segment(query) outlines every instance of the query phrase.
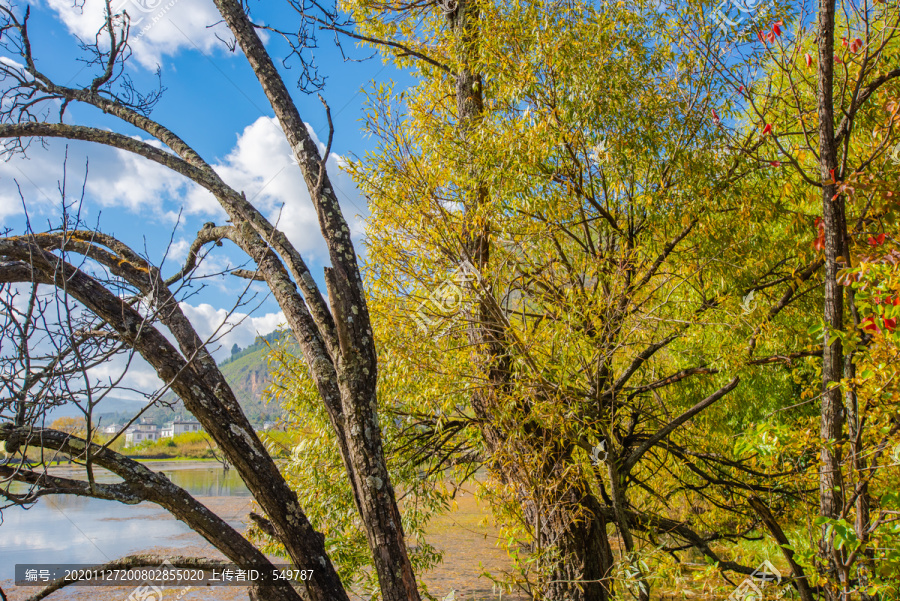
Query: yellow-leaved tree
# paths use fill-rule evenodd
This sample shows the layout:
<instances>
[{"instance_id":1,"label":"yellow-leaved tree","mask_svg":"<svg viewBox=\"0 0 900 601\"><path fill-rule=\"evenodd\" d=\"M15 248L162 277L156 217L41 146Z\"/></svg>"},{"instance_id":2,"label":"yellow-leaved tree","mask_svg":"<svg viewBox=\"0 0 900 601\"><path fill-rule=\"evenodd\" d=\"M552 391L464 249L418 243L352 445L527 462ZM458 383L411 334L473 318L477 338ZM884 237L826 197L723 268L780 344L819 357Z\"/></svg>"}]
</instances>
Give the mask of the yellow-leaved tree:
<instances>
[{"instance_id":1,"label":"yellow-leaved tree","mask_svg":"<svg viewBox=\"0 0 900 601\"><path fill-rule=\"evenodd\" d=\"M360 36L415 75L417 84L406 90L383 84L371 90L367 126L379 147L350 169L370 200L367 281L379 350L381 398L390 399L381 417L394 471L401 465L432 479L438 507L443 477L455 483L477 471L514 561L515 571L493 578L542 599L606 600L622 594L649 600L652 586L668 587L672 558L691 551L725 573L752 574L758 558L718 544L754 535L762 518L750 505L762 495L775 507L798 494L790 479L801 467L745 451L759 433L747 427L796 400L799 379L812 377L821 348L808 330L814 321L820 262L804 239L810 227L805 216L782 210L792 193L762 165L746 158L762 141L752 133L735 146L717 125L737 110L722 99L727 92L702 64L702 59L671 44L653 7L538 1L509 4L463 1L451 4L350 2ZM807 426L808 414L790 414L779 427ZM284 388L293 409L305 377ZM303 488L312 476L298 465L296 486ZM335 529L332 541L347 541L352 530ZM798 570L791 582L806 582Z\"/></svg>"}]
</instances>

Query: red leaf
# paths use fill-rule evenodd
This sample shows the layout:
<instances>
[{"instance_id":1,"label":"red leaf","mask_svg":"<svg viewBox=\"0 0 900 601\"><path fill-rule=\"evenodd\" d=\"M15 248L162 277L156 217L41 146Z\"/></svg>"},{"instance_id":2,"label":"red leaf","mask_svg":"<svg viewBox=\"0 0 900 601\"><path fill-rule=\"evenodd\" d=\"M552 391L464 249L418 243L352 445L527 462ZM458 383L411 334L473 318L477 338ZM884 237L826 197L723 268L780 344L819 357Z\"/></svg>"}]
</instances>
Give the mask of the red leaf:
<instances>
[{"instance_id":1,"label":"red leaf","mask_svg":"<svg viewBox=\"0 0 900 601\"><path fill-rule=\"evenodd\" d=\"M717 124L720 122L720 119L715 109L712 109L712 114L714 122Z\"/></svg>"},{"instance_id":2,"label":"red leaf","mask_svg":"<svg viewBox=\"0 0 900 601\"><path fill-rule=\"evenodd\" d=\"M779 161L770 161L770 165L774 167L778 167L781 166L781 162Z\"/></svg>"},{"instance_id":3,"label":"red leaf","mask_svg":"<svg viewBox=\"0 0 900 601\"><path fill-rule=\"evenodd\" d=\"M765 43L765 40L762 32L760 31L757 32L757 33L759 41L763 43Z\"/></svg>"},{"instance_id":4,"label":"red leaf","mask_svg":"<svg viewBox=\"0 0 900 601\"><path fill-rule=\"evenodd\" d=\"M879 245L883 244L886 236L885 233L882 233L876 237L876 239Z\"/></svg>"},{"instance_id":5,"label":"red leaf","mask_svg":"<svg viewBox=\"0 0 900 601\"><path fill-rule=\"evenodd\" d=\"M772 125L770 124L766 124L762 132L763 135L765 135L769 134L772 130Z\"/></svg>"},{"instance_id":6,"label":"red leaf","mask_svg":"<svg viewBox=\"0 0 900 601\"><path fill-rule=\"evenodd\" d=\"M766 39L771 43L774 43L776 36L774 32L770 32L766 35Z\"/></svg>"},{"instance_id":7,"label":"red leaf","mask_svg":"<svg viewBox=\"0 0 900 601\"><path fill-rule=\"evenodd\" d=\"M835 169L830 169L830 173L831 181L836 181L835 178Z\"/></svg>"},{"instance_id":8,"label":"red leaf","mask_svg":"<svg viewBox=\"0 0 900 601\"><path fill-rule=\"evenodd\" d=\"M817 230L818 234L813 243L813 249L820 252L824 250L825 244L824 221L820 218L817 217L815 221L815 226Z\"/></svg>"},{"instance_id":9,"label":"red leaf","mask_svg":"<svg viewBox=\"0 0 900 601\"><path fill-rule=\"evenodd\" d=\"M782 32L781 27L779 26L784 25L782 21L778 21L773 24L772 30L775 35L780 36Z\"/></svg>"},{"instance_id":10,"label":"red leaf","mask_svg":"<svg viewBox=\"0 0 900 601\"><path fill-rule=\"evenodd\" d=\"M896 318L884 318L883 322L885 329L892 333L895 330L897 322Z\"/></svg>"},{"instance_id":11,"label":"red leaf","mask_svg":"<svg viewBox=\"0 0 900 601\"><path fill-rule=\"evenodd\" d=\"M738 88L738 92L742 92L744 90L744 86L742 85Z\"/></svg>"},{"instance_id":12,"label":"red leaf","mask_svg":"<svg viewBox=\"0 0 900 601\"><path fill-rule=\"evenodd\" d=\"M880 235L872 237L871 235L868 239L868 244L871 246L879 246L883 244L885 240L885 234L881 233Z\"/></svg>"},{"instance_id":13,"label":"red leaf","mask_svg":"<svg viewBox=\"0 0 900 601\"><path fill-rule=\"evenodd\" d=\"M810 67L812 63L812 56L808 53L805 54L805 59L807 67Z\"/></svg>"},{"instance_id":14,"label":"red leaf","mask_svg":"<svg viewBox=\"0 0 900 601\"><path fill-rule=\"evenodd\" d=\"M834 60L836 64L842 64L842 62L838 55L836 53L834 56Z\"/></svg>"},{"instance_id":15,"label":"red leaf","mask_svg":"<svg viewBox=\"0 0 900 601\"><path fill-rule=\"evenodd\" d=\"M862 40L858 38L852 40L849 45L849 48L852 53L856 53L862 46Z\"/></svg>"},{"instance_id":16,"label":"red leaf","mask_svg":"<svg viewBox=\"0 0 900 601\"><path fill-rule=\"evenodd\" d=\"M878 327L873 316L869 316L864 319L861 324L863 331L873 333L878 331Z\"/></svg>"},{"instance_id":17,"label":"red leaf","mask_svg":"<svg viewBox=\"0 0 900 601\"><path fill-rule=\"evenodd\" d=\"M845 37L841 37L841 41L842 45L846 47L848 45L847 38Z\"/></svg>"}]
</instances>

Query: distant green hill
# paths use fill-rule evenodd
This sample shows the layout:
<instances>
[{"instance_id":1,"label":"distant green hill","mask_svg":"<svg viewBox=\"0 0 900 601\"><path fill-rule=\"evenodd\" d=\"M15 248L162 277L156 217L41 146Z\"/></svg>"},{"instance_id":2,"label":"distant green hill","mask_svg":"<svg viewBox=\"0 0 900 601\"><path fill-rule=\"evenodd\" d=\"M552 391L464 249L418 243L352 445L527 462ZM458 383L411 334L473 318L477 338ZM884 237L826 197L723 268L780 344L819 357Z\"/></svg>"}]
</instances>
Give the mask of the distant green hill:
<instances>
[{"instance_id":1,"label":"distant green hill","mask_svg":"<svg viewBox=\"0 0 900 601\"><path fill-rule=\"evenodd\" d=\"M219 364L221 370L251 423L260 426L267 421L277 421L281 414L281 408L275 404L267 404L263 398L263 393L271 381L267 359L270 345L286 335L287 331L276 331L264 337L258 337L253 344L244 349L238 349L230 357ZM173 393L169 392L163 398L163 403L172 404L171 408L159 406L148 410L143 417L160 426L176 417L188 415L182 403ZM126 416L117 414L104 417L104 423L122 422ZM133 417L133 412L128 418Z\"/></svg>"}]
</instances>

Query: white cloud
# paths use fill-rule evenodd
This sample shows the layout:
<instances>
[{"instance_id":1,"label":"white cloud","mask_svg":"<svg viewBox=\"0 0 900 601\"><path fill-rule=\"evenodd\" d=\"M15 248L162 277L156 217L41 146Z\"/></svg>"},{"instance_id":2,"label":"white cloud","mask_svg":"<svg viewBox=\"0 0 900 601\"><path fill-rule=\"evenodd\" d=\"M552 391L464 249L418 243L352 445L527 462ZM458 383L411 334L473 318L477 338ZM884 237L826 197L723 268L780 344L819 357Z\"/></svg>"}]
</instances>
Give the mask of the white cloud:
<instances>
[{"instance_id":1,"label":"white cloud","mask_svg":"<svg viewBox=\"0 0 900 601\"><path fill-rule=\"evenodd\" d=\"M186 259L191 244L187 239L181 238L173 241L168 248L167 259L174 262L179 263Z\"/></svg>"},{"instance_id":2,"label":"white cloud","mask_svg":"<svg viewBox=\"0 0 900 601\"><path fill-rule=\"evenodd\" d=\"M206 346L216 359L220 361L230 355L230 350L235 343L242 348L251 345L257 336L262 336L270 333L286 322L283 312L269 313L259 316L248 315L244 313L236 312L229 314L228 310L203 303L195 306L183 301L180 306L200 337L205 341L211 338L215 339Z\"/></svg>"},{"instance_id":3,"label":"white cloud","mask_svg":"<svg viewBox=\"0 0 900 601\"><path fill-rule=\"evenodd\" d=\"M287 235L290 240L305 257L327 261L327 252L319 228L318 220L300 169L296 164L287 141L275 118L260 117L240 134L236 146L223 160L213 166L225 182L240 192L244 192L249 200ZM348 174L341 169L346 161L339 154L331 153L327 162L328 173L339 199L357 248L364 231L364 219L367 215L367 203ZM195 188L186 200L189 212L197 210L208 211L208 206L216 201L204 190ZM308 123L307 128L322 153L326 149Z\"/></svg>"},{"instance_id":4,"label":"white cloud","mask_svg":"<svg viewBox=\"0 0 900 601\"><path fill-rule=\"evenodd\" d=\"M0 56L0 63L7 66L15 69L22 73L24 77L29 77L23 64L8 57Z\"/></svg>"},{"instance_id":5,"label":"white cloud","mask_svg":"<svg viewBox=\"0 0 900 601\"><path fill-rule=\"evenodd\" d=\"M112 392L110 396L118 398L133 398L134 391L139 391L147 393L157 390L162 387L163 383L157 375L155 369L138 354L130 352L116 356L90 370L91 378L102 383L117 382L121 379L119 386L130 391L125 390Z\"/></svg>"},{"instance_id":6,"label":"white cloud","mask_svg":"<svg viewBox=\"0 0 900 601\"><path fill-rule=\"evenodd\" d=\"M47 157L48 153L37 151L35 160L28 160L17 156L8 161L0 161L0 225L5 224L9 218L23 213L23 200L29 214L41 214L50 207L59 206L59 194L56 188L57 178L53 178L53 173L62 173L62 153L56 153L52 160ZM56 169L48 170L55 163ZM79 170L83 172L83 162Z\"/></svg>"},{"instance_id":7,"label":"white cloud","mask_svg":"<svg viewBox=\"0 0 900 601\"><path fill-rule=\"evenodd\" d=\"M81 320L90 320L90 313L79 303L72 301L66 302L52 287L44 285L39 287L39 306L44 305L47 309L39 312L43 319L35 319L36 326L29 339L29 355L31 359L31 369L37 371L48 364L48 359L67 344L60 334L68 328L60 325L60 319L68 315L75 324L85 323ZM151 392L158 389L162 384L152 367L133 351L127 350L110 357L89 369L88 373L95 395L113 383L120 387L109 396L123 398L133 398L137 395L136 391ZM12 301L13 308L27 315L30 298L30 285L16 284L2 291L5 301ZM18 355L19 337L10 333L9 344L0 345L0 356L7 360L11 360ZM72 380L72 392L82 391L84 383L77 374ZM81 401L84 394L77 394Z\"/></svg>"},{"instance_id":8,"label":"white cloud","mask_svg":"<svg viewBox=\"0 0 900 601\"><path fill-rule=\"evenodd\" d=\"M256 316L238 312L229 314L228 310L203 303L195 305L183 302L179 305L203 341L210 340L206 348L218 362L230 356L232 347L235 343L243 349L253 343L257 336L267 335L285 323L284 313L268 313ZM157 390L163 385L155 371L140 355L135 354L129 364L126 354L115 357L103 364L91 369L91 378L102 381L117 380L126 369L125 375L121 382L121 387L148 392ZM170 332L158 324L159 329L173 345L178 346ZM120 398L133 398L133 394L123 390L119 390L111 395Z\"/></svg>"},{"instance_id":9,"label":"white cloud","mask_svg":"<svg viewBox=\"0 0 900 601\"><path fill-rule=\"evenodd\" d=\"M252 344L257 336L269 334L286 321L282 312L254 316L236 312L229 315L226 309L217 308L205 303L194 306L183 301L180 306L200 337L205 341L214 338L206 347L218 362L230 356L232 345L237 344L243 348ZM94 381L108 382L118 380L121 375L125 374L120 383L120 388L110 395L114 397L131 399L136 398L135 393L123 389L127 388L147 393L158 390L162 387L163 383L158 377L153 367L135 352L129 363L127 354L118 355L101 365L91 369L90 375ZM158 324L160 330L173 345L178 346L170 332Z\"/></svg>"},{"instance_id":10,"label":"white cloud","mask_svg":"<svg viewBox=\"0 0 900 601\"><path fill-rule=\"evenodd\" d=\"M214 307L206 303L194 305L183 301L180 306L200 337L205 341L210 340L207 348L218 362L229 357L232 345L236 344L243 348L253 343L257 336L266 335L285 323L284 314L280 312L255 315L239 312L229 313L226 309ZM88 373L92 383L100 389L115 383L117 388L109 395L114 398L139 399L141 394L149 394L160 389L163 383L158 377L154 368L136 352L126 350L91 368ZM36 356L51 355L54 351L46 335L38 333L32 341L31 352ZM28 303L28 286L18 285L3 293L8 296L15 292L21 293L11 299L20 310L25 310ZM0 351L0 356L8 359L15 355L15 348L6 344ZM42 300L53 302L55 292L45 285L42 289ZM73 320L87 313L79 303L72 303ZM177 348L177 344L170 332L157 322L155 326ZM50 327L55 329L54 322L56 311L52 306L47 315ZM83 383L76 377L74 389L79 389Z\"/></svg>"},{"instance_id":11,"label":"white cloud","mask_svg":"<svg viewBox=\"0 0 900 601\"><path fill-rule=\"evenodd\" d=\"M130 18L131 26L129 41L133 51L133 57L141 65L149 69L154 69L163 62L163 57L173 55L183 49L198 49L207 54L223 44L215 35L228 40L230 36L213 3L208 0L113 0L112 5L114 14L127 13ZM71 0L46 0L50 7L73 34L86 41L94 39L104 22L105 0L86 0L76 3Z\"/></svg>"},{"instance_id":12,"label":"white cloud","mask_svg":"<svg viewBox=\"0 0 900 601\"><path fill-rule=\"evenodd\" d=\"M184 177L158 164L126 151L86 142L46 139L46 150L34 143L26 158L17 155L8 161L0 161L0 225L23 212L18 187L22 190L30 217L48 217L54 222L59 219L60 195L58 187L65 177L67 181L67 197L70 202L79 199L87 168L87 177L85 186L87 207L82 216L91 215L97 208L120 207L171 227L176 221L181 198L190 193L194 185ZM222 218L225 212L214 202L191 207L191 212L207 217Z\"/></svg>"},{"instance_id":13,"label":"white cloud","mask_svg":"<svg viewBox=\"0 0 900 601\"><path fill-rule=\"evenodd\" d=\"M92 208L122 208L170 227L174 225L181 209L187 215L224 222L227 216L212 194L169 169L130 152L85 142L47 139L47 151L35 145L26 159L18 156L7 162L0 162L0 225L23 212L16 182L21 186L30 215L57 218L60 202L57 185L63 178L63 166L68 145L68 198L80 192L86 165L89 164L86 187L89 215ZM294 161L291 150L275 118L260 117L241 132L233 149L213 167L230 186L242 193L284 232L306 259L327 262L327 253L318 222L302 173ZM340 201L358 252L364 231L364 220L368 215L366 202L348 174L341 169L346 160L332 152L327 162L328 173ZM181 258L186 247L183 241L178 244L173 260ZM307 126L322 153L325 148L311 128ZM148 140L151 145L162 147L156 140Z\"/></svg>"},{"instance_id":14,"label":"white cloud","mask_svg":"<svg viewBox=\"0 0 900 601\"><path fill-rule=\"evenodd\" d=\"M4 189L0 189L0 225L4 224L10 217L21 215L23 212L23 208L21 200L15 195L13 190L8 191Z\"/></svg>"},{"instance_id":15,"label":"white cloud","mask_svg":"<svg viewBox=\"0 0 900 601\"><path fill-rule=\"evenodd\" d=\"M92 167L87 182L87 189L91 197L103 206L112 207L124 207L133 212L149 211L157 215L166 217L169 221L174 220L177 212L173 210L165 210L166 199L175 198L185 193L191 185L184 177L163 166L127 151L117 149L95 148L91 150L91 155L95 157L100 153L99 160L91 160L91 166L101 162L101 173L95 173ZM110 149L116 156L107 156Z\"/></svg>"}]
</instances>

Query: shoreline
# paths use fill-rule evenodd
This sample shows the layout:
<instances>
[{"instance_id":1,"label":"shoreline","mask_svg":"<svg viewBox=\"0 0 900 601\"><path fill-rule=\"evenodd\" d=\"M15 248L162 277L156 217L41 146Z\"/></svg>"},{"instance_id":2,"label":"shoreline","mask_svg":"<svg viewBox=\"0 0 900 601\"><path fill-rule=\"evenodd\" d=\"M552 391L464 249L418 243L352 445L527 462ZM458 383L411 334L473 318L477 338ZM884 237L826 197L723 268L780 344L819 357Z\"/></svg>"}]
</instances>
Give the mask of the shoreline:
<instances>
[{"instance_id":1,"label":"shoreline","mask_svg":"<svg viewBox=\"0 0 900 601\"><path fill-rule=\"evenodd\" d=\"M429 526L426 539L444 554L444 562L419 578L438 599L445 598L451 591L455 591L455 597L466 601L493 600L504 597L514 601L519 595L500 594L484 573L499 575L512 567L510 559L500 544L497 531L491 522L489 510L469 490L461 490L457 496L452 511L436 516ZM165 556L192 556L222 559L222 555L195 532L185 532L154 540L151 544L133 547L121 555L130 555L150 553ZM251 496L215 496L197 495L198 500L243 533L246 529L253 500ZM163 601L183 600L227 601L248 599L247 588L238 586L212 586L185 591L178 588L166 589ZM52 595L61 601L126 601L135 587L95 586L68 587ZM157 506L135 518L129 515L105 515L97 522L124 528L135 519L143 521L153 530L175 520L167 511ZM216 461L149 461L149 469L168 472L193 469L222 471ZM40 591L35 587L15 587L11 580L0 581L9 601L24 601ZM68 470L66 465L51 470L60 474ZM366 599L357 590L350 599ZM272 557L274 562L281 563L285 560ZM57 556L46 563L59 562Z\"/></svg>"},{"instance_id":2,"label":"shoreline","mask_svg":"<svg viewBox=\"0 0 900 601\"><path fill-rule=\"evenodd\" d=\"M224 556L195 532L190 531L171 536L150 546L129 551L125 555L152 554L162 556L201 557L224 560ZM223 601L246 600L248 586L197 587L187 590L183 587L165 588L162 601ZM52 594L49 598L64 601L126 601L135 590L135 586L99 586L80 585L66 587ZM251 498L236 496L213 497L197 496L198 500L218 515L235 526L243 533L249 520L248 515L251 508ZM42 587L16 587L13 580L3 580L0 584L9 601L24 601L38 593ZM156 510L140 519L152 522L163 522L176 520L161 507L154 506ZM119 522L134 519L129 517L104 517L104 522ZM84 565L103 565L96 562L88 562ZM46 563L61 563L58 561L49 561Z\"/></svg>"},{"instance_id":3,"label":"shoreline","mask_svg":"<svg viewBox=\"0 0 900 601\"><path fill-rule=\"evenodd\" d=\"M214 469L223 470L221 463L213 459L179 458L162 458L148 459L140 458L134 460L155 472L194 469ZM49 472L83 472L84 464L64 462L46 465ZM96 465L93 470L97 473L114 475L106 469Z\"/></svg>"}]
</instances>

